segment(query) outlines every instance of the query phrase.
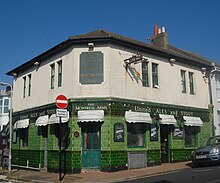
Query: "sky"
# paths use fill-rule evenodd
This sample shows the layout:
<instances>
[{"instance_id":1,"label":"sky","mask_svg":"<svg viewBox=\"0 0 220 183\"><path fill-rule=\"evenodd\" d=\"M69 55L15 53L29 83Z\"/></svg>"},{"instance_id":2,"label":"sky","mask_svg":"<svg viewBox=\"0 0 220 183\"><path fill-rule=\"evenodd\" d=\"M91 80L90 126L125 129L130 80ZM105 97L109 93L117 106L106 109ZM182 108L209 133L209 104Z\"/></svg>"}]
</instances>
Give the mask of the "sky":
<instances>
[{"instance_id":1,"label":"sky","mask_svg":"<svg viewBox=\"0 0 220 183\"><path fill-rule=\"evenodd\" d=\"M196 53L220 64L220 20L220 1L218 0L137 0L57 0L0 0L0 81L4 82L12 83L12 77L7 76L5 73L28 61L63 41L74 35L90 32L103 28L107 31L129 37L143 42L150 43L147 37L153 36L153 29L155 22L160 27L165 26L168 37L169 44L182 49Z\"/></svg>"}]
</instances>

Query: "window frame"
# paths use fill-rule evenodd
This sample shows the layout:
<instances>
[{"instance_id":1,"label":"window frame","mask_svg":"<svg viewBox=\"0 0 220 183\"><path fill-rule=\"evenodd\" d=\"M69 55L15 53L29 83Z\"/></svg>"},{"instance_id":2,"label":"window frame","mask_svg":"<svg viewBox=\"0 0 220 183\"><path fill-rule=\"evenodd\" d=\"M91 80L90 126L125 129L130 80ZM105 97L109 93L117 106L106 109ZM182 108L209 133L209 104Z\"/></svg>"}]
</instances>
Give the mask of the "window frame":
<instances>
[{"instance_id":1,"label":"window frame","mask_svg":"<svg viewBox=\"0 0 220 183\"><path fill-rule=\"evenodd\" d=\"M152 87L154 88L158 88L159 84L159 80L158 69L158 65L160 64L152 63Z\"/></svg>"},{"instance_id":2,"label":"window frame","mask_svg":"<svg viewBox=\"0 0 220 183\"><path fill-rule=\"evenodd\" d=\"M197 140L198 128L200 127L194 126L184 126L184 137L185 135L184 140L185 147L197 147L198 145L198 138ZM195 144L191 144L187 143L187 139L185 138L192 138L193 135L194 143ZM188 133L190 132L191 134ZM192 134L193 133L195 134Z\"/></svg>"},{"instance_id":3,"label":"window frame","mask_svg":"<svg viewBox=\"0 0 220 183\"><path fill-rule=\"evenodd\" d=\"M32 95L31 94L31 80L32 78L30 73L28 76L28 96Z\"/></svg>"},{"instance_id":4,"label":"window frame","mask_svg":"<svg viewBox=\"0 0 220 183\"><path fill-rule=\"evenodd\" d=\"M26 84L27 80L26 82L26 76L24 76L23 79L23 98L27 97L26 96Z\"/></svg>"},{"instance_id":5,"label":"window frame","mask_svg":"<svg viewBox=\"0 0 220 183\"><path fill-rule=\"evenodd\" d=\"M50 72L51 70L50 77L50 88L53 89L54 89L55 85L55 64L54 63L50 65Z\"/></svg>"},{"instance_id":6,"label":"window frame","mask_svg":"<svg viewBox=\"0 0 220 183\"><path fill-rule=\"evenodd\" d=\"M27 148L28 146L28 142L29 138L28 140L29 134L29 128L28 127L26 128L22 128L18 129L19 131L19 137L21 141L20 146L22 148Z\"/></svg>"},{"instance_id":7,"label":"window frame","mask_svg":"<svg viewBox=\"0 0 220 183\"><path fill-rule=\"evenodd\" d=\"M62 85L62 68L63 70L62 66L63 68L62 64L62 60L61 60L57 62L58 68L58 87L61 87Z\"/></svg>"},{"instance_id":8,"label":"window frame","mask_svg":"<svg viewBox=\"0 0 220 183\"><path fill-rule=\"evenodd\" d=\"M146 125L148 124L138 123L127 123L127 147L130 148L145 148L146 146L146 129L143 129L148 127ZM137 145L139 144L133 145L131 145L131 141L130 143L129 139L133 139L134 141L134 134L137 135L137 139L141 136L138 137L138 135L142 134L141 135L142 145ZM138 130L142 130L142 133L133 133L132 137L131 134L131 133L135 131L137 132Z\"/></svg>"},{"instance_id":9,"label":"window frame","mask_svg":"<svg viewBox=\"0 0 220 183\"><path fill-rule=\"evenodd\" d=\"M5 113L9 113L10 105L10 100L7 96L7 98L3 98L2 112L2 113L7 114ZM5 103L7 102L5 102L7 99L8 103L7 105ZM5 111L5 108L7 107L7 111Z\"/></svg>"},{"instance_id":10,"label":"window frame","mask_svg":"<svg viewBox=\"0 0 220 183\"><path fill-rule=\"evenodd\" d=\"M3 113L3 109L4 105L3 106L4 98L0 98L0 113Z\"/></svg>"},{"instance_id":11,"label":"window frame","mask_svg":"<svg viewBox=\"0 0 220 183\"><path fill-rule=\"evenodd\" d=\"M216 91L216 98L219 103L220 101L220 76L216 74L215 77Z\"/></svg>"},{"instance_id":12,"label":"window frame","mask_svg":"<svg viewBox=\"0 0 220 183\"><path fill-rule=\"evenodd\" d=\"M194 95L195 93L194 80L194 73L192 72L188 72L189 76L189 91L191 95Z\"/></svg>"},{"instance_id":13,"label":"window frame","mask_svg":"<svg viewBox=\"0 0 220 183\"><path fill-rule=\"evenodd\" d=\"M182 93L187 93L186 84L186 71L184 70L180 70L181 79Z\"/></svg>"},{"instance_id":14,"label":"window frame","mask_svg":"<svg viewBox=\"0 0 220 183\"><path fill-rule=\"evenodd\" d=\"M148 71L148 67L149 63L148 65L149 62L142 62L142 86L147 87L149 87L149 78Z\"/></svg>"}]
</instances>

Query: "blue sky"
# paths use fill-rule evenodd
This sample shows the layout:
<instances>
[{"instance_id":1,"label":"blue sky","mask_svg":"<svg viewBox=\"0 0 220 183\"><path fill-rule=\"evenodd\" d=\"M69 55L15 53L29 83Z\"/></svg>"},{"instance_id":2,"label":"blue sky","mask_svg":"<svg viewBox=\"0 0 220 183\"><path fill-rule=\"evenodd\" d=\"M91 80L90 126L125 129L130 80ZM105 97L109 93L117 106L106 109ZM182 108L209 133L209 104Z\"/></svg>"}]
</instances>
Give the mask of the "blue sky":
<instances>
[{"instance_id":1,"label":"blue sky","mask_svg":"<svg viewBox=\"0 0 220 183\"><path fill-rule=\"evenodd\" d=\"M158 1L141 0L85 0L0 0L0 48L1 52L0 71L0 81L8 82L12 82L12 78L4 74L68 38L69 36L88 32L103 28L108 31L136 39L145 42L149 42L146 38L152 36L154 23L157 23L159 27L164 25L169 36L169 44L193 52L197 53L220 64L220 38L219 34L220 30L220 13L219 9L220 5L220 0L214 0L205 1L197 0L186 0L182 1L174 0L156 0Z\"/></svg>"}]
</instances>

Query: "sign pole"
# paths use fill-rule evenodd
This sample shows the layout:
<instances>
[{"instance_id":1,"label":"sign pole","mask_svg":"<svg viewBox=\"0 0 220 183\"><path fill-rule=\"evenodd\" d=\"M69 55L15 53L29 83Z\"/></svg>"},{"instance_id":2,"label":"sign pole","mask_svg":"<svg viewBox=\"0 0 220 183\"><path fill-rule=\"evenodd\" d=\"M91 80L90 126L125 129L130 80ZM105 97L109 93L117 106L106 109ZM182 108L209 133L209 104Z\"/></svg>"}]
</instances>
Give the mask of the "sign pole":
<instances>
[{"instance_id":1,"label":"sign pole","mask_svg":"<svg viewBox=\"0 0 220 183\"><path fill-rule=\"evenodd\" d=\"M61 170L61 117L59 117L59 181L63 180L62 179L61 174L62 173Z\"/></svg>"}]
</instances>

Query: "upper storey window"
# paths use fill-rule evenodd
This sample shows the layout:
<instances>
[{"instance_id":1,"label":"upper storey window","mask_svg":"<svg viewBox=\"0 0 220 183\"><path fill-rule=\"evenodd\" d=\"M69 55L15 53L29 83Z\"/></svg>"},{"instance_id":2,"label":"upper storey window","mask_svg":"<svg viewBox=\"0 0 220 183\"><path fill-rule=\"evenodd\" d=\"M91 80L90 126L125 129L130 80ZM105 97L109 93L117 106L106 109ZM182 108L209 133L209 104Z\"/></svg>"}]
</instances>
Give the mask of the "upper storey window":
<instances>
[{"instance_id":1,"label":"upper storey window","mask_svg":"<svg viewBox=\"0 0 220 183\"><path fill-rule=\"evenodd\" d=\"M51 89L54 89L55 75L55 64L51 64L50 66L51 72Z\"/></svg>"},{"instance_id":2,"label":"upper storey window","mask_svg":"<svg viewBox=\"0 0 220 183\"><path fill-rule=\"evenodd\" d=\"M186 93L186 71L182 70L181 71L181 83L182 89L182 93Z\"/></svg>"},{"instance_id":3,"label":"upper storey window","mask_svg":"<svg viewBox=\"0 0 220 183\"><path fill-rule=\"evenodd\" d=\"M28 84L28 96L32 95L31 94L31 75L32 74L28 75L28 81L29 79Z\"/></svg>"},{"instance_id":4,"label":"upper storey window","mask_svg":"<svg viewBox=\"0 0 220 183\"><path fill-rule=\"evenodd\" d=\"M26 94L26 77L27 76L23 77L23 98L25 98Z\"/></svg>"},{"instance_id":5,"label":"upper storey window","mask_svg":"<svg viewBox=\"0 0 220 183\"><path fill-rule=\"evenodd\" d=\"M218 101L220 101L220 76L218 75L215 76L216 88L216 96Z\"/></svg>"},{"instance_id":6,"label":"upper storey window","mask_svg":"<svg viewBox=\"0 0 220 183\"><path fill-rule=\"evenodd\" d=\"M191 72L189 72L189 84L190 94L194 94L195 93L194 90L194 74Z\"/></svg>"},{"instance_id":7,"label":"upper storey window","mask_svg":"<svg viewBox=\"0 0 220 183\"><path fill-rule=\"evenodd\" d=\"M58 87L62 86L62 61L58 61L60 62L57 62L58 66Z\"/></svg>"},{"instance_id":8,"label":"upper storey window","mask_svg":"<svg viewBox=\"0 0 220 183\"><path fill-rule=\"evenodd\" d=\"M158 88L158 64L152 63L152 84L153 88Z\"/></svg>"},{"instance_id":9,"label":"upper storey window","mask_svg":"<svg viewBox=\"0 0 220 183\"><path fill-rule=\"evenodd\" d=\"M149 87L148 72L148 62L142 62L142 85L146 87Z\"/></svg>"},{"instance_id":10,"label":"upper storey window","mask_svg":"<svg viewBox=\"0 0 220 183\"><path fill-rule=\"evenodd\" d=\"M10 101L8 97L2 97L4 98L0 98L0 113L8 113L9 111L9 103Z\"/></svg>"}]
</instances>

